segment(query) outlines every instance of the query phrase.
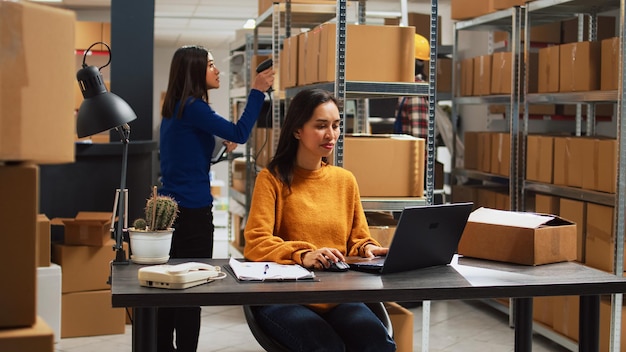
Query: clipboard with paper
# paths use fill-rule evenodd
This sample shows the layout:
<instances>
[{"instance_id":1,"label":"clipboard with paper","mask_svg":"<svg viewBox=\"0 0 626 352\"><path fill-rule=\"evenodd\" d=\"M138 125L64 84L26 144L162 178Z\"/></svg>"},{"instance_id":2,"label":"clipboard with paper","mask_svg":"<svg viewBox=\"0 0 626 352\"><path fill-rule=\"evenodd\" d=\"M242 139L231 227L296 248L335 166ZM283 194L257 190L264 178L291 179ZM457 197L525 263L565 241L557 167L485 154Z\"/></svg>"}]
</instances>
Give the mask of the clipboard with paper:
<instances>
[{"instance_id":1,"label":"clipboard with paper","mask_svg":"<svg viewBox=\"0 0 626 352\"><path fill-rule=\"evenodd\" d=\"M236 278L240 281L292 281L309 280L313 281L315 278L315 273L299 265L295 264L289 265L272 262L241 262L231 257L228 266Z\"/></svg>"}]
</instances>

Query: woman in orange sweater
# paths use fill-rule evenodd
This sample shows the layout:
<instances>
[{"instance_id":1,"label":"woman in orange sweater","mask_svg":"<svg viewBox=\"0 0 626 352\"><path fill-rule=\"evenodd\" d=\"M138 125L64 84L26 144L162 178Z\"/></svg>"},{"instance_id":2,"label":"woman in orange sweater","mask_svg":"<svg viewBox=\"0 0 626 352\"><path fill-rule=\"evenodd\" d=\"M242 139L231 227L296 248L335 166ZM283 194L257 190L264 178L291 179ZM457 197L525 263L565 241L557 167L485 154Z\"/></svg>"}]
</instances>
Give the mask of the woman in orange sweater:
<instances>
[{"instance_id":1,"label":"woman in orange sweater","mask_svg":"<svg viewBox=\"0 0 626 352\"><path fill-rule=\"evenodd\" d=\"M356 180L350 171L326 163L326 158L332 153L340 133L340 117L336 99L328 92L319 88L300 91L291 101L281 131L276 154L266 169L262 170L256 179L245 235L244 257L254 261L272 261L285 264L299 264L307 268L323 270L329 268L331 262L344 261L346 256L370 257L387 254L388 248L383 248L370 235L362 205ZM342 303L344 304L276 305L257 307L257 319L267 333L292 351L395 351L395 344L376 315L364 303Z\"/></svg>"}]
</instances>

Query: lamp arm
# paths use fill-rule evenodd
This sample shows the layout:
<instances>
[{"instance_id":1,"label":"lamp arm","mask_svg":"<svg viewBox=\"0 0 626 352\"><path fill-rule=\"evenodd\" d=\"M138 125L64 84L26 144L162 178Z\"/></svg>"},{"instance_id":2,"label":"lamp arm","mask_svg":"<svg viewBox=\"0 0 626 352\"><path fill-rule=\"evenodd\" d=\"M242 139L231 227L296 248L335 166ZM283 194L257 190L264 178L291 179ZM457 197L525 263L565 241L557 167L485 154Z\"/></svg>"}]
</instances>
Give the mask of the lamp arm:
<instances>
[{"instance_id":1,"label":"lamp arm","mask_svg":"<svg viewBox=\"0 0 626 352\"><path fill-rule=\"evenodd\" d=\"M115 247L116 257L113 263L123 264L127 264L129 263L124 250L123 249L123 235L126 229L123 227L126 223L127 211L126 206L128 202L124 199L127 195L126 188L127 164L130 132L130 127L128 124L124 124L115 128L119 132L123 146L123 150L119 199L117 203L117 211L118 215L117 230L115 233Z\"/></svg>"}]
</instances>

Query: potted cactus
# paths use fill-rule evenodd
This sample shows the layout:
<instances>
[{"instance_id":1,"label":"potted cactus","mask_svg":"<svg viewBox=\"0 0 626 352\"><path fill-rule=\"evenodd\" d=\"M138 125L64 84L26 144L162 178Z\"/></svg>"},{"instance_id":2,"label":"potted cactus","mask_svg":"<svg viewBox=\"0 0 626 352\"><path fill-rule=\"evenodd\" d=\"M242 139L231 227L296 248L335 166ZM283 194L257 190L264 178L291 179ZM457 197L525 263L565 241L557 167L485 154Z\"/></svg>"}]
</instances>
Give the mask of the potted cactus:
<instances>
[{"instance_id":1,"label":"potted cactus","mask_svg":"<svg viewBox=\"0 0 626 352\"><path fill-rule=\"evenodd\" d=\"M169 259L169 253L171 246L171 240L174 229L171 227L175 220L178 214L178 204L173 198L166 196L158 195L155 185L151 197L147 199L145 209L145 218L140 218L135 220L132 227L128 229L130 240L131 260L136 263L143 264L157 264L166 263Z\"/></svg>"}]
</instances>

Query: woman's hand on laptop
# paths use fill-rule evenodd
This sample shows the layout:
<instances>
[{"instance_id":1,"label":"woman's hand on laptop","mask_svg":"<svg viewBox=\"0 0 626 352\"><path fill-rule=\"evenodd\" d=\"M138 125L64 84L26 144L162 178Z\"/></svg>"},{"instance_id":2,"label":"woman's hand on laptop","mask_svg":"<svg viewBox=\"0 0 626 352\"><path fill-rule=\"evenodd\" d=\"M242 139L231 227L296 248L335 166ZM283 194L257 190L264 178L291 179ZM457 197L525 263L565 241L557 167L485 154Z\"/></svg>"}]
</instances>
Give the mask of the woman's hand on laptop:
<instances>
[{"instance_id":1,"label":"woman's hand on laptop","mask_svg":"<svg viewBox=\"0 0 626 352\"><path fill-rule=\"evenodd\" d=\"M364 249L364 257L367 258L371 258L377 256L385 256L388 252L388 248L385 248L377 246L373 244L367 244Z\"/></svg>"}]
</instances>

